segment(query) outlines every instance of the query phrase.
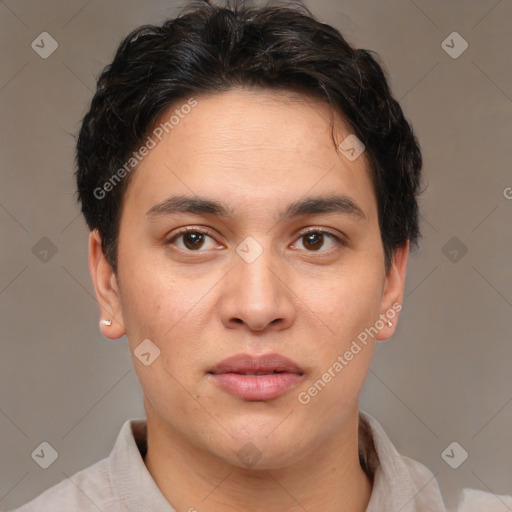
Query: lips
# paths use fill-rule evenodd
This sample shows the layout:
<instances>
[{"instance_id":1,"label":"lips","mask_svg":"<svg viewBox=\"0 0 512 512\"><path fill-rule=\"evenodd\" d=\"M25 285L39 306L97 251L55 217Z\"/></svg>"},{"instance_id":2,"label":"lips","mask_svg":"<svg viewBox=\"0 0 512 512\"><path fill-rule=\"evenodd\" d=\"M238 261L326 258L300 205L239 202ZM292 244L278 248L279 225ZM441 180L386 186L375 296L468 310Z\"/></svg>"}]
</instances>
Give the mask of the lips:
<instances>
[{"instance_id":1,"label":"lips","mask_svg":"<svg viewBox=\"0 0 512 512\"><path fill-rule=\"evenodd\" d=\"M219 387L230 394L247 401L265 401L277 398L300 383L303 378L304 373L300 367L289 359L277 354L270 354L257 357L242 354L224 360L207 372L210 379Z\"/></svg>"},{"instance_id":2,"label":"lips","mask_svg":"<svg viewBox=\"0 0 512 512\"><path fill-rule=\"evenodd\" d=\"M278 354L270 354L254 357L244 354L240 354L226 359L210 369L208 373L215 374L220 374L231 373L243 375L265 375L279 373L290 373L303 375L301 368L289 359Z\"/></svg>"}]
</instances>

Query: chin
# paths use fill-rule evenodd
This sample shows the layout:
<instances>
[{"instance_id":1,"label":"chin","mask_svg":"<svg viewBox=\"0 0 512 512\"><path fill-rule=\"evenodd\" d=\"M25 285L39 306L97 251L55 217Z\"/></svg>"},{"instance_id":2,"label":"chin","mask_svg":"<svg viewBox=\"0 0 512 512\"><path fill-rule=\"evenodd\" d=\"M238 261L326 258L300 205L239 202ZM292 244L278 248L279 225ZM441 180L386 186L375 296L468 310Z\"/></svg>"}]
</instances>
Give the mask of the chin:
<instances>
[{"instance_id":1,"label":"chin","mask_svg":"<svg viewBox=\"0 0 512 512\"><path fill-rule=\"evenodd\" d=\"M306 454L303 446L298 444L296 435L288 431L278 433L274 430L276 425L275 421L273 427L254 434L237 435L229 442L227 458L228 463L239 468L251 471L280 469L289 466L298 461Z\"/></svg>"}]
</instances>

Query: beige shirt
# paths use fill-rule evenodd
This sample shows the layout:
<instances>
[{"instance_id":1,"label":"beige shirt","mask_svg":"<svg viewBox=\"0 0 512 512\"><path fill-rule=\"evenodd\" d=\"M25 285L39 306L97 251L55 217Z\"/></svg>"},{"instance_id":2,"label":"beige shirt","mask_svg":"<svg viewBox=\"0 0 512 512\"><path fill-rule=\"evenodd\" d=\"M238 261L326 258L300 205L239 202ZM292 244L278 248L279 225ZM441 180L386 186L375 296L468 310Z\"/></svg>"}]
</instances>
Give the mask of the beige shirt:
<instances>
[{"instance_id":1,"label":"beige shirt","mask_svg":"<svg viewBox=\"0 0 512 512\"><path fill-rule=\"evenodd\" d=\"M11 512L175 512L174 508L165 499L146 468L143 458L146 452L146 422L144 417L125 421L109 456L55 485L28 503ZM373 479L373 488L367 512L447 512L434 476L425 466L398 453L378 422L368 414L360 411L360 434L359 439L361 464ZM499 496L475 490L465 490L455 512L512 512L512 496ZM198 504L194 507L200 512L203 507ZM194 510L193 503L189 510Z\"/></svg>"}]
</instances>

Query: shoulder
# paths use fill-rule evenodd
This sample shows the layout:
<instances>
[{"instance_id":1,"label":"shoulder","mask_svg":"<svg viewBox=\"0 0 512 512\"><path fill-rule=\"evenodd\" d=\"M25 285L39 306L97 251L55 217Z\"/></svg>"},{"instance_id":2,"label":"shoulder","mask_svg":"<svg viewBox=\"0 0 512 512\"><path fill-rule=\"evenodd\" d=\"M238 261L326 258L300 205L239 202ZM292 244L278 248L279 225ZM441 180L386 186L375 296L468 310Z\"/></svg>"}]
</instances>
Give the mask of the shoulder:
<instances>
[{"instance_id":1,"label":"shoulder","mask_svg":"<svg viewBox=\"0 0 512 512\"><path fill-rule=\"evenodd\" d=\"M47 490L29 502L10 512L67 512L71 510L79 512L97 512L101 510L107 512L108 508L104 508L105 504L113 502L113 490L110 479L108 467L108 459L105 458L65 479Z\"/></svg>"},{"instance_id":2,"label":"shoulder","mask_svg":"<svg viewBox=\"0 0 512 512\"><path fill-rule=\"evenodd\" d=\"M460 495L455 509L449 509L448 512L512 512L512 495L500 495L469 488L464 488ZM410 473L418 493L418 499L424 508L420 508L420 510L435 510L428 507L428 501L431 493L422 491L430 486L438 492L438 485L432 472L422 464L405 456L401 456ZM425 503L421 500L427 500Z\"/></svg>"},{"instance_id":3,"label":"shoulder","mask_svg":"<svg viewBox=\"0 0 512 512\"><path fill-rule=\"evenodd\" d=\"M460 497L458 506L455 512L510 512L512 509L512 495L499 495L468 488L463 490Z\"/></svg>"},{"instance_id":4,"label":"shoulder","mask_svg":"<svg viewBox=\"0 0 512 512\"><path fill-rule=\"evenodd\" d=\"M372 452L372 442L377 455L377 461L367 453L366 459L370 462L369 467L375 467L376 485L374 489L376 507L368 509L381 512L385 510L400 510L413 512L426 511L446 512L446 509L439 485L434 474L423 464L399 453L376 419L367 413L360 411L361 418L370 427L371 433L360 426L360 443L366 452ZM504 495L497 495L487 492L466 488L461 492L456 508L448 512L512 512L512 496ZM404 497L396 507L396 499L388 498L391 495Z\"/></svg>"}]
</instances>

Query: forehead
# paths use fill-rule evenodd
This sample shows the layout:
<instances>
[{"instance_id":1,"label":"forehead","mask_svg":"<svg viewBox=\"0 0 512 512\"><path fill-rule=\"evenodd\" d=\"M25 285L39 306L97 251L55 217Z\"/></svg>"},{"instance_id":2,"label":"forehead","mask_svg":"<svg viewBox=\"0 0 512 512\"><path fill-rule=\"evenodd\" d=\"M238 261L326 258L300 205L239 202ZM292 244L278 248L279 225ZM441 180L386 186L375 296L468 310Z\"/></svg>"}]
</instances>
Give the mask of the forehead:
<instances>
[{"instance_id":1,"label":"forehead","mask_svg":"<svg viewBox=\"0 0 512 512\"><path fill-rule=\"evenodd\" d=\"M162 113L150 132L167 125L168 131L143 160L134 173L127 191L125 204L138 203L150 207L174 193L187 193L191 195L216 195L228 201L243 203L245 197L264 205L270 197L282 201L289 195L292 203L292 197L310 192L321 194L338 189L344 193L349 191L372 210L374 199L366 154L351 162L336 147L351 134L351 129L338 114L333 114L329 106L320 100L294 93L263 90L236 89L221 93L195 97L196 104L192 109L184 108L189 98L179 101ZM172 127L168 121L173 117Z\"/></svg>"},{"instance_id":2,"label":"forehead","mask_svg":"<svg viewBox=\"0 0 512 512\"><path fill-rule=\"evenodd\" d=\"M198 159L207 152L213 157L220 155L224 162L229 159L235 160L247 160L247 152L286 152L288 158L307 156L316 161L318 151L335 148L331 133L332 125L341 140L352 132L339 114L334 117L328 105L321 100L291 92L262 89L248 89L238 88L226 92L197 97L197 105L191 112L180 119L179 124L172 129L169 137L174 137L176 147L179 143L181 151L190 150ZM169 119L169 114L181 109L186 101L182 100L163 113L157 121L157 127Z\"/></svg>"}]
</instances>

